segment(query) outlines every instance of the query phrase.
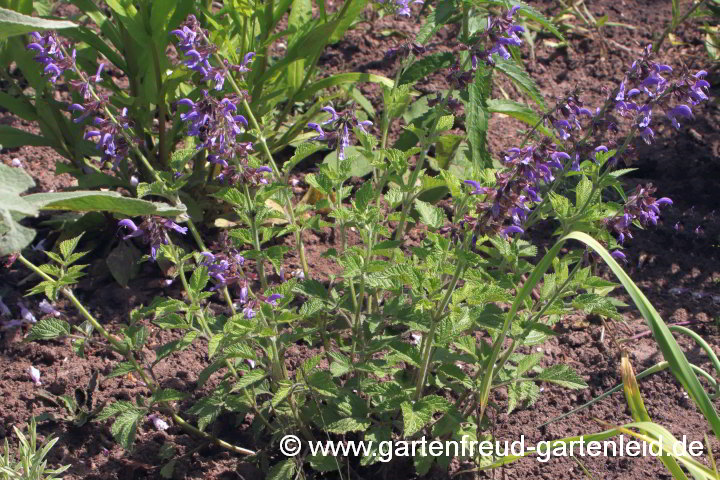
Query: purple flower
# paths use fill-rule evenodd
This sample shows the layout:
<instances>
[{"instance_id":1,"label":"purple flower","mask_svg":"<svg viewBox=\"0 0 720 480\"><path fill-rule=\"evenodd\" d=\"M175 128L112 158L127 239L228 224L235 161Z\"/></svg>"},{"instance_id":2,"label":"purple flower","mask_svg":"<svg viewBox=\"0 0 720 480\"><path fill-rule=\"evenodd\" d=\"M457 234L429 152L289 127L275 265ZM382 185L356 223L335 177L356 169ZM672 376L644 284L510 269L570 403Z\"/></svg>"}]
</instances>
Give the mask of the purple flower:
<instances>
[{"instance_id":1,"label":"purple flower","mask_svg":"<svg viewBox=\"0 0 720 480\"><path fill-rule=\"evenodd\" d=\"M619 250L616 250L612 252L611 255L614 259L624 261L622 262L627 262L626 255Z\"/></svg>"},{"instance_id":2,"label":"purple flower","mask_svg":"<svg viewBox=\"0 0 720 480\"><path fill-rule=\"evenodd\" d=\"M21 316L22 320L28 323L36 323L36 318L33 313L28 310L25 305L22 301L18 301L17 304L20 309L21 313Z\"/></svg>"},{"instance_id":3,"label":"purple flower","mask_svg":"<svg viewBox=\"0 0 720 480\"><path fill-rule=\"evenodd\" d=\"M645 127L640 133L640 134L642 138L647 144L651 144L654 139L654 133L652 129L648 127Z\"/></svg>"},{"instance_id":4,"label":"purple flower","mask_svg":"<svg viewBox=\"0 0 720 480\"><path fill-rule=\"evenodd\" d=\"M59 41L53 32L46 32L42 34L33 31L30 35L34 41L27 45L28 49L38 53L33 59L44 66L43 71L48 76L51 83L56 83L57 79L67 70L75 70L76 51L73 49L70 59L63 54Z\"/></svg>"},{"instance_id":5,"label":"purple flower","mask_svg":"<svg viewBox=\"0 0 720 480\"><path fill-rule=\"evenodd\" d=\"M650 105L645 105L638 110L639 115L637 120L637 124L640 128L644 128L649 126L651 120L652 112Z\"/></svg>"},{"instance_id":6,"label":"purple flower","mask_svg":"<svg viewBox=\"0 0 720 480\"><path fill-rule=\"evenodd\" d=\"M266 302L267 303L273 306L277 306L277 301L285 297L281 294L273 294L265 300Z\"/></svg>"},{"instance_id":7,"label":"purple flower","mask_svg":"<svg viewBox=\"0 0 720 480\"><path fill-rule=\"evenodd\" d=\"M40 302L38 306L43 313L57 317L61 316L61 312L60 312L51 305L48 301L44 299Z\"/></svg>"},{"instance_id":8,"label":"purple flower","mask_svg":"<svg viewBox=\"0 0 720 480\"><path fill-rule=\"evenodd\" d=\"M207 91L203 91L203 98L196 102L186 98L180 100L175 104L189 107L188 111L180 114L180 119L188 123L188 134L197 137L198 150L205 148L208 152L208 160L212 163L219 164L226 168L230 166L229 161L237 159L243 162L252 150L252 142L238 142L237 137L249 126L245 116L237 114L237 104L241 99L236 95L231 95L220 100L214 99Z\"/></svg>"},{"instance_id":9,"label":"purple flower","mask_svg":"<svg viewBox=\"0 0 720 480\"><path fill-rule=\"evenodd\" d=\"M568 121L564 120L558 120L554 122L553 121L553 125L557 131L561 139L566 140L570 138L569 130L573 129Z\"/></svg>"},{"instance_id":10,"label":"purple flower","mask_svg":"<svg viewBox=\"0 0 720 480\"><path fill-rule=\"evenodd\" d=\"M155 428L159 431L164 431L168 429L169 429L169 425L161 418L157 415L156 414L152 414L147 417L152 421L152 422Z\"/></svg>"},{"instance_id":11,"label":"purple flower","mask_svg":"<svg viewBox=\"0 0 720 480\"><path fill-rule=\"evenodd\" d=\"M487 193L487 188L481 186L479 182L471 180L466 180L463 182L473 187L473 190L469 193L472 195L483 194Z\"/></svg>"},{"instance_id":12,"label":"purple flower","mask_svg":"<svg viewBox=\"0 0 720 480\"><path fill-rule=\"evenodd\" d=\"M507 237L511 234L516 234L514 233L520 234L524 233L524 231L521 227L514 225L502 229L501 234L502 236Z\"/></svg>"},{"instance_id":13,"label":"purple flower","mask_svg":"<svg viewBox=\"0 0 720 480\"><path fill-rule=\"evenodd\" d=\"M157 250L161 245L165 245L169 243L168 236L170 230L174 231L183 235L187 233L187 228L178 225L169 219L157 216L150 216L145 218L139 226L129 219L124 219L118 222L119 229L128 229L130 233L122 236L122 240L128 240L134 238L140 238L146 244L150 246L151 257L154 261L157 254Z\"/></svg>"},{"instance_id":14,"label":"purple flower","mask_svg":"<svg viewBox=\"0 0 720 480\"><path fill-rule=\"evenodd\" d=\"M34 366L30 366L29 369L29 374L30 378L36 386L40 386L42 385L42 381L40 380L41 376L41 372L36 368Z\"/></svg>"},{"instance_id":15,"label":"purple flower","mask_svg":"<svg viewBox=\"0 0 720 480\"><path fill-rule=\"evenodd\" d=\"M694 117L691 110L687 105L678 105L667 112L668 118L676 129L680 129L680 124L677 120L677 117L681 117L690 119Z\"/></svg>"},{"instance_id":16,"label":"purple flower","mask_svg":"<svg viewBox=\"0 0 720 480\"><path fill-rule=\"evenodd\" d=\"M343 161L345 158L345 151L351 144L350 130L355 127L367 134L366 127L372 126L372 122L368 121L358 121L354 109L339 113L331 106L327 106L321 109L330 115L330 118L320 124L313 122L307 124L308 127L318 132L318 135L311 138L310 141L318 141L327 143L330 149L337 149L338 160ZM327 126L328 131L325 131L321 126Z\"/></svg>"}]
</instances>

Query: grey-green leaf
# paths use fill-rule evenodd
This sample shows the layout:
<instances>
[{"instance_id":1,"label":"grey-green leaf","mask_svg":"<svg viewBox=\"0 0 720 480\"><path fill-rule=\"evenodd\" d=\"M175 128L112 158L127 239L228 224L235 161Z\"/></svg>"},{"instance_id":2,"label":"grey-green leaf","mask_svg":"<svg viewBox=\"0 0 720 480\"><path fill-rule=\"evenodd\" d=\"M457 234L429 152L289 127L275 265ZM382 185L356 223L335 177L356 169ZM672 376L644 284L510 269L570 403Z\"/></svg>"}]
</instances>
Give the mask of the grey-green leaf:
<instances>
[{"instance_id":1,"label":"grey-green leaf","mask_svg":"<svg viewBox=\"0 0 720 480\"><path fill-rule=\"evenodd\" d=\"M55 30L78 27L73 22L61 20L51 20L28 16L5 8L0 8L0 39L4 39L16 35L20 35L36 31L51 30Z\"/></svg>"}]
</instances>

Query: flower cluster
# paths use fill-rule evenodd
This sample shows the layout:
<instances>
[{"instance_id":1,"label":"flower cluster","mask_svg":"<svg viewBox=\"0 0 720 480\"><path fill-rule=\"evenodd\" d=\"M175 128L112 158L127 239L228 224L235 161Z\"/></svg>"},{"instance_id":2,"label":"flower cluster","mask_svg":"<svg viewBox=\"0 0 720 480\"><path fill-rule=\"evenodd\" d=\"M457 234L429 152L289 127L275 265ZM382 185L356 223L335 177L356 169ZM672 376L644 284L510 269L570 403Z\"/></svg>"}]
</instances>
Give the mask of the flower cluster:
<instances>
[{"instance_id":1,"label":"flower cluster","mask_svg":"<svg viewBox=\"0 0 720 480\"><path fill-rule=\"evenodd\" d=\"M566 152L558 151L555 145L547 142L536 146L532 145L521 148L511 148L504 158L505 165L510 168L502 172L496 172L496 181L493 187L485 187L475 180L465 180L465 183L472 187L471 195L485 195L484 199L476 204L474 215L466 215L463 223L470 225L473 230L482 235L498 234L505 237L511 234L524 232L523 226L531 210L530 205L541 200L538 191L539 184L552 182L555 178L551 169L563 170L564 166L563 162L571 158ZM507 219L511 219L511 225L506 224Z\"/></svg>"},{"instance_id":2,"label":"flower cluster","mask_svg":"<svg viewBox=\"0 0 720 480\"><path fill-rule=\"evenodd\" d=\"M245 55L240 65L231 65L226 59L221 67L211 66L210 58L217 50L217 46L208 41L208 34L200 25L195 15L189 15L185 22L177 29L169 32L179 38L178 47L185 56L184 65L202 75L202 81L213 80L215 90L222 90L228 70L244 73L250 71L249 65L255 56L254 52L250 52Z\"/></svg>"},{"instance_id":3,"label":"flower cluster","mask_svg":"<svg viewBox=\"0 0 720 480\"><path fill-rule=\"evenodd\" d=\"M633 124L638 130L644 141L649 144L654 140L654 130L650 127L654 107L661 107L673 127L679 130L680 126L679 118L689 119L693 118L691 105L694 106L708 99L707 94L710 84L704 79L708 72L701 70L692 75L686 69L681 72L678 79L671 81L664 76L673 73L673 67L652 61L651 45L647 45L640 59L634 61L629 71L618 88L614 98L614 110L622 116L630 114L634 115ZM675 105L671 106L670 101L674 97L676 101Z\"/></svg>"},{"instance_id":4,"label":"flower cluster","mask_svg":"<svg viewBox=\"0 0 720 480\"><path fill-rule=\"evenodd\" d=\"M666 197L658 199L652 196L657 189L650 184L643 187L638 185L634 193L630 196L625 204L622 213L604 220L604 223L610 231L616 235L617 241L620 245L624 242L625 238L632 238L630 227L634 221L638 221L642 226L656 225L660 214L660 207L666 205L672 205L672 200Z\"/></svg>"},{"instance_id":5,"label":"flower cluster","mask_svg":"<svg viewBox=\"0 0 720 480\"><path fill-rule=\"evenodd\" d=\"M169 244L168 233L172 230L182 234L187 234L187 228L179 226L174 222L166 218L158 216L149 216L142 221L140 225L136 225L131 219L124 219L118 222L118 226L130 232L122 236L122 240L128 240L132 238L140 238L146 244L150 245L151 258L155 260L157 253L157 249L162 245Z\"/></svg>"},{"instance_id":6,"label":"flower cluster","mask_svg":"<svg viewBox=\"0 0 720 480\"><path fill-rule=\"evenodd\" d=\"M200 252L204 258L201 264L207 267L209 275L213 281L213 285L210 290L215 290L236 284L240 286L240 296L247 299L247 286L242 269L246 259L236 250L232 250L228 254L224 253L213 254L210 252Z\"/></svg>"},{"instance_id":7,"label":"flower cluster","mask_svg":"<svg viewBox=\"0 0 720 480\"><path fill-rule=\"evenodd\" d=\"M203 91L203 98L196 102L187 98L179 100L176 104L189 107L188 111L180 115L181 119L189 124L188 133L197 138L198 149L206 149L208 153L208 160L212 163L221 165L225 168L229 165L228 161L237 157L246 157L253 147L252 143L237 142L236 138L249 126L245 117L237 113L237 104L240 100L239 96L231 95L220 100L209 95L207 91Z\"/></svg>"},{"instance_id":8,"label":"flower cluster","mask_svg":"<svg viewBox=\"0 0 720 480\"><path fill-rule=\"evenodd\" d=\"M269 183L263 173L273 172L270 167L264 166L257 168L253 168L248 165L248 156L253 150L253 142L238 142L237 137L243 133L248 126L248 122L244 116L237 113L237 103L242 99L237 95L230 95L220 100L215 98L204 90L202 99L196 102L186 98L176 103L190 108L187 112L180 115L181 120L189 123L188 133L196 137L197 149L206 149L208 153L208 162L222 166L222 171L216 176L217 180L232 184L245 183L256 185Z\"/></svg>"},{"instance_id":9,"label":"flower cluster","mask_svg":"<svg viewBox=\"0 0 720 480\"><path fill-rule=\"evenodd\" d=\"M44 65L43 72L48 75L51 83L56 83L57 79L67 70L75 70L76 51L73 49L70 57L64 54L59 40L53 32L46 32L42 34L38 32L33 32L29 35L35 40L26 46L29 49L38 52L34 60Z\"/></svg>"},{"instance_id":10,"label":"flower cluster","mask_svg":"<svg viewBox=\"0 0 720 480\"><path fill-rule=\"evenodd\" d=\"M60 42L53 33L46 33L42 35L34 31L31 35L34 41L26 47L39 53L33 58L44 66L44 72L50 75L49 80L54 84L67 69L74 72L81 78L69 80L70 87L81 95L84 103L72 103L67 110L81 114L72 121L79 123L92 115L96 116L93 121L94 128L86 132L84 138L89 139L96 138L97 149L103 151L103 161L111 161L115 169L118 165L119 161L126 157L130 148L130 143L123 132L131 127L127 107L109 119L105 118L110 105L109 98L106 94L96 92L93 85L102 81L101 77L105 64L100 63L95 74L87 77L77 69L75 49L69 57L63 53L63 48Z\"/></svg>"},{"instance_id":11,"label":"flower cluster","mask_svg":"<svg viewBox=\"0 0 720 480\"><path fill-rule=\"evenodd\" d=\"M358 121L354 109L350 109L346 111L339 113L331 106L327 106L321 109L331 115L331 118L319 124L314 122L308 123L308 127L318 132L319 135L311 138L312 141L326 142L330 149L337 149L337 156L340 161L345 160L345 149L351 145L350 130L354 127L359 128L362 132L367 134L365 128L371 126L373 122L367 121ZM326 125L327 131L323 129Z\"/></svg>"},{"instance_id":12,"label":"flower cluster","mask_svg":"<svg viewBox=\"0 0 720 480\"><path fill-rule=\"evenodd\" d=\"M281 294L273 294L268 297L262 295L256 294L256 298L244 302L243 312L244 316L248 319L253 319L256 315L256 311L260 301L264 302L272 306L277 306L277 301L285 297Z\"/></svg>"},{"instance_id":13,"label":"flower cluster","mask_svg":"<svg viewBox=\"0 0 720 480\"><path fill-rule=\"evenodd\" d=\"M456 88L462 90L471 82L481 58L488 66L496 65L493 55L497 54L505 60L512 58L507 46L522 46L522 41L517 34L524 32L524 27L515 24L513 18L520 6L516 5L499 17L489 16L487 29L473 36L469 43L471 70L467 72L462 64L457 63L450 68L447 76L448 82Z\"/></svg>"}]
</instances>

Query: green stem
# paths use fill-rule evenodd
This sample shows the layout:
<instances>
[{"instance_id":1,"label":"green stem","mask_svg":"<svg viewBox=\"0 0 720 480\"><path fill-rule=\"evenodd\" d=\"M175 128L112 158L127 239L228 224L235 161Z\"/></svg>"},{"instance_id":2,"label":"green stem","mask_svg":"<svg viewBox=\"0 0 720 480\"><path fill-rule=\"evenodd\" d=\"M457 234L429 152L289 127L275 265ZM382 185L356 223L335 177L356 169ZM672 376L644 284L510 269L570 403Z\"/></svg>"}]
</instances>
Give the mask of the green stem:
<instances>
[{"instance_id":1,"label":"green stem","mask_svg":"<svg viewBox=\"0 0 720 480\"><path fill-rule=\"evenodd\" d=\"M167 168L169 164L168 148L166 134L166 116L165 93L163 88L162 75L160 63L160 59L157 46L153 40L151 49L155 73L156 87L158 91L157 106L159 142L158 151L158 162L163 168Z\"/></svg>"},{"instance_id":2,"label":"green stem","mask_svg":"<svg viewBox=\"0 0 720 480\"><path fill-rule=\"evenodd\" d=\"M138 363L135 357L129 349L127 345L119 341L106 330L88 311L79 301L74 295L72 291L69 287L64 287L59 290L76 307L83 317L89 321L95 330L99 332L110 344L130 362L135 370L141 377L153 394L157 390L153 379L148 376L144 369ZM176 423L187 432L192 433L222 447L234 452L245 455L255 455L255 452L244 448L233 445L204 432L191 425L181 418L173 408L166 402L162 404L168 411ZM54 282L54 279L41 270L21 254L18 254L18 260L35 273L45 280Z\"/></svg>"},{"instance_id":3,"label":"green stem","mask_svg":"<svg viewBox=\"0 0 720 480\"><path fill-rule=\"evenodd\" d=\"M451 92L447 92L449 93L444 97L442 102L435 112L433 123L425 141L422 144L422 151L420 156L412 173L408 183L408 191L404 193L402 204L401 217L394 235L394 239L398 240L403 236L406 218L412 205L412 201L414 194L415 184L422 168L429 148L432 143L439 121L449 100Z\"/></svg>"},{"instance_id":4,"label":"green stem","mask_svg":"<svg viewBox=\"0 0 720 480\"><path fill-rule=\"evenodd\" d=\"M421 369L418 375L417 380L415 394L415 401L419 401L422 396L423 389L429 368L432 350L433 339L435 331L440 320L443 316L445 309L449 303L453 292L464 269L465 261L459 261L455 272L444 297L431 321L430 329L427 335L423 338L422 351L422 362Z\"/></svg>"},{"instance_id":5,"label":"green stem","mask_svg":"<svg viewBox=\"0 0 720 480\"><path fill-rule=\"evenodd\" d=\"M259 235L256 223L256 218L253 213L250 222L250 226L252 235L253 247L259 254L261 251L261 246L259 238ZM264 269L264 261L261 257L257 259L256 265L263 290L267 289L268 285ZM248 187L246 183L243 183L243 187L248 207L251 211L254 211L254 199L251 195Z\"/></svg>"}]
</instances>

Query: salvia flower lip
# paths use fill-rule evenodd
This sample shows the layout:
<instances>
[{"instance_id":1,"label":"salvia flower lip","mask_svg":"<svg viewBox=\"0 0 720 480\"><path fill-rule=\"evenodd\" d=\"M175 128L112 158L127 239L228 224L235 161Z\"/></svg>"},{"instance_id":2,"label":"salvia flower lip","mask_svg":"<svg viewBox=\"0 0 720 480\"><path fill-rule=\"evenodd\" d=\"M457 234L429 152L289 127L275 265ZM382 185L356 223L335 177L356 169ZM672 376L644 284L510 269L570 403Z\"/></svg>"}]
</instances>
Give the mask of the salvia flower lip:
<instances>
[{"instance_id":1,"label":"salvia flower lip","mask_svg":"<svg viewBox=\"0 0 720 480\"><path fill-rule=\"evenodd\" d=\"M320 124L313 122L307 123L308 128L315 130L318 134L310 139L312 141L327 142L328 148L333 149L337 148L338 159L341 161L345 160L345 151L351 144L350 130L354 127L367 134L366 128L372 126L372 122L367 120L361 121L357 119L354 109L350 109L339 114L333 107L328 105L322 109L326 113L330 114L330 118ZM327 126L327 132L322 126Z\"/></svg>"},{"instance_id":2,"label":"salvia flower lip","mask_svg":"<svg viewBox=\"0 0 720 480\"><path fill-rule=\"evenodd\" d=\"M43 71L48 77L50 82L54 84L65 71L75 69L76 51L73 49L70 57L66 57L63 53L59 41L53 32L45 32L42 34L38 32L33 32L29 35L35 40L26 46L29 49L39 53L33 59L44 65Z\"/></svg>"},{"instance_id":3,"label":"salvia flower lip","mask_svg":"<svg viewBox=\"0 0 720 480\"><path fill-rule=\"evenodd\" d=\"M187 227L182 227L167 218L156 216L149 216L142 221L139 226L129 219L123 219L118 222L119 230L126 229L131 232L122 236L122 240L129 240L133 238L139 238L145 243L149 245L151 250L151 258L154 260L157 254L157 249L162 245L166 245L169 243L168 234L171 230L184 235L187 233Z\"/></svg>"}]
</instances>

